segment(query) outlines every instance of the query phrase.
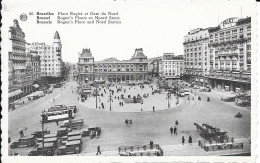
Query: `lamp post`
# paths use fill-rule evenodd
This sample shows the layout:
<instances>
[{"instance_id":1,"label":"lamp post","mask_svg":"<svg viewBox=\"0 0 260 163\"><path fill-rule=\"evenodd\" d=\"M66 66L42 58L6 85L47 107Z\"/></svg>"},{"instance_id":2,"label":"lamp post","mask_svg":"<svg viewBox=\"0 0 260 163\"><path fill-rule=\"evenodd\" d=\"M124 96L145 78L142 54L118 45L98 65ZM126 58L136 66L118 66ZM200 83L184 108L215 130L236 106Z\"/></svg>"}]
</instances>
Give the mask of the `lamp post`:
<instances>
[{"instance_id":1,"label":"lamp post","mask_svg":"<svg viewBox=\"0 0 260 163\"><path fill-rule=\"evenodd\" d=\"M111 110L111 103L113 100L112 99L111 90L109 91L110 93L109 97L110 107L110 112Z\"/></svg>"},{"instance_id":2,"label":"lamp post","mask_svg":"<svg viewBox=\"0 0 260 163\"><path fill-rule=\"evenodd\" d=\"M143 102L141 102L141 112L142 110L142 106Z\"/></svg>"},{"instance_id":3,"label":"lamp post","mask_svg":"<svg viewBox=\"0 0 260 163\"><path fill-rule=\"evenodd\" d=\"M176 98L177 100L176 105L179 104L179 97L178 92L179 94L178 89L179 89L178 86L178 79L177 82L177 94Z\"/></svg>"},{"instance_id":4,"label":"lamp post","mask_svg":"<svg viewBox=\"0 0 260 163\"><path fill-rule=\"evenodd\" d=\"M169 88L168 90L167 96L168 102L168 108L170 108L170 101L169 101L171 97L170 90Z\"/></svg>"},{"instance_id":5,"label":"lamp post","mask_svg":"<svg viewBox=\"0 0 260 163\"><path fill-rule=\"evenodd\" d=\"M44 126L45 114L43 111L41 115L42 121L41 120L42 124L42 154L44 157Z\"/></svg>"}]
</instances>

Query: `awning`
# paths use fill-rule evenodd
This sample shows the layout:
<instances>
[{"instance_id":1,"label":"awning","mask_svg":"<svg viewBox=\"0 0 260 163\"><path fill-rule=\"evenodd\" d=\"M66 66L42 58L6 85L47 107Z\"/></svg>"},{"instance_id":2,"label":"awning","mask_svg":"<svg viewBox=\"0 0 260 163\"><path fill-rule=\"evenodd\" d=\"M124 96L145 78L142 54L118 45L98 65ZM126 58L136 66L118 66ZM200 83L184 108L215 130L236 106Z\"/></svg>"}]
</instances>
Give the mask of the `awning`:
<instances>
[{"instance_id":1,"label":"awning","mask_svg":"<svg viewBox=\"0 0 260 163\"><path fill-rule=\"evenodd\" d=\"M20 94L24 92L20 89L9 93L8 94L8 98L11 98L12 97Z\"/></svg>"},{"instance_id":2,"label":"awning","mask_svg":"<svg viewBox=\"0 0 260 163\"><path fill-rule=\"evenodd\" d=\"M35 88L39 88L39 86L40 85L36 84L31 85Z\"/></svg>"}]
</instances>

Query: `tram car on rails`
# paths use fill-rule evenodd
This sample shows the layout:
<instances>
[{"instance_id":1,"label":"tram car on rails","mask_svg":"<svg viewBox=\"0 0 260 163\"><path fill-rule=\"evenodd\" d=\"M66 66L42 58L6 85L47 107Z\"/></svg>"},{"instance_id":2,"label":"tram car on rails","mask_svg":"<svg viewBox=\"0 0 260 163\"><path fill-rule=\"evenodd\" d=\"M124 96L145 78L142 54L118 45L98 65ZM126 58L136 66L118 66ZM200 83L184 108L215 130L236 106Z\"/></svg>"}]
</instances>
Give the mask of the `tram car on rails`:
<instances>
[{"instance_id":1,"label":"tram car on rails","mask_svg":"<svg viewBox=\"0 0 260 163\"><path fill-rule=\"evenodd\" d=\"M48 122L56 121L67 120L75 117L75 113L74 113L73 109L65 109L67 110L53 111L43 111L41 114L41 122L47 123Z\"/></svg>"}]
</instances>

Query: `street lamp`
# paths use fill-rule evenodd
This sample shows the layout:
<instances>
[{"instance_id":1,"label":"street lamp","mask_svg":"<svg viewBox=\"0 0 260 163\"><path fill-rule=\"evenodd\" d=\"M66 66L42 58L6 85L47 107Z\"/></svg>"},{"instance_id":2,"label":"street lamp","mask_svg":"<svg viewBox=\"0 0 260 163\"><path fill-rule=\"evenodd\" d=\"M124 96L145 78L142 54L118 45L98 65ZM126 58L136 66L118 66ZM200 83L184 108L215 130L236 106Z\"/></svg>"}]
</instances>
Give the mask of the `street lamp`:
<instances>
[{"instance_id":1,"label":"street lamp","mask_svg":"<svg viewBox=\"0 0 260 163\"><path fill-rule=\"evenodd\" d=\"M44 122L46 117L44 116L46 116L45 112L42 112L41 117L42 122L41 120L42 124L42 154L44 157Z\"/></svg>"},{"instance_id":2,"label":"street lamp","mask_svg":"<svg viewBox=\"0 0 260 163\"><path fill-rule=\"evenodd\" d=\"M97 85L95 81L94 83L95 90L96 102L96 110L97 108L97 96L98 94L97 89Z\"/></svg>"},{"instance_id":3,"label":"street lamp","mask_svg":"<svg viewBox=\"0 0 260 163\"><path fill-rule=\"evenodd\" d=\"M141 112L142 110L142 106L143 102L141 102Z\"/></svg>"},{"instance_id":4,"label":"street lamp","mask_svg":"<svg viewBox=\"0 0 260 163\"><path fill-rule=\"evenodd\" d=\"M179 89L178 86L178 79L177 82L177 94L176 98L177 100L176 105L179 104L179 100L178 89Z\"/></svg>"},{"instance_id":5,"label":"street lamp","mask_svg":"<svg viewBox=\"0 0 260 163\"><path fill-rule=\"evenodd\" d=\"M110 106L110 112L111 110L111 102L113 102L113 101L111 93L112 91L110 89L109 93L110 92L109 98Z\"/></svg>"},{"instance_id":6,"label":"street lamp","mask_svg":"<svg viewBox=\"0 0 260 163\"><path fill-rule=\"evenodd\" d=\"M171 97L170 90L169 88L168 90L167 96L168 102L168 108L170 108L170 101L169 101Z\"/></svg>"}]
</instances>

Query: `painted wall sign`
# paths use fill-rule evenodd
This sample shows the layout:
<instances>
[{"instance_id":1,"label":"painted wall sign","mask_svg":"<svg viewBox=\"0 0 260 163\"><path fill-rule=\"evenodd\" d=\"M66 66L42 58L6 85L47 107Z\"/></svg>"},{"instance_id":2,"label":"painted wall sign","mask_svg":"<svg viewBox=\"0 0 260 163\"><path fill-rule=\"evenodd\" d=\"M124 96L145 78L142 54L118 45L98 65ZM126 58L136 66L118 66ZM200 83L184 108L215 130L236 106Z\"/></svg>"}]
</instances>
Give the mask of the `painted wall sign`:
<instances>
[{"instance_id":1,"label":"painted wall sign","mask_svg":"<svg viewBox=\"0 0 260 163\"><path fill-rule=\"evenodd\" d=\"M223 29L224 28L232 27L232 26L236 25L236 24L239 19L240 18L234 17L232 18L230 18L225 20L220 23L220 27Z\"/></svg>"}]
</instances>

